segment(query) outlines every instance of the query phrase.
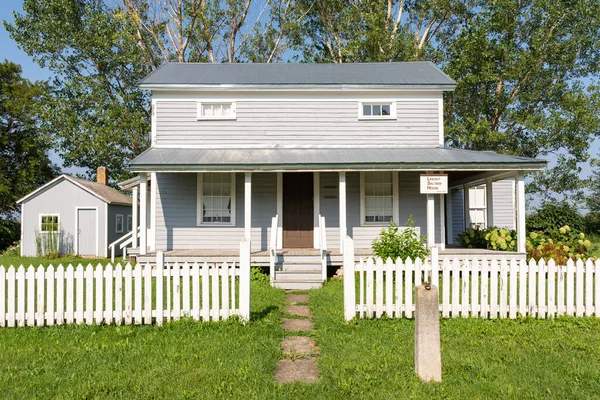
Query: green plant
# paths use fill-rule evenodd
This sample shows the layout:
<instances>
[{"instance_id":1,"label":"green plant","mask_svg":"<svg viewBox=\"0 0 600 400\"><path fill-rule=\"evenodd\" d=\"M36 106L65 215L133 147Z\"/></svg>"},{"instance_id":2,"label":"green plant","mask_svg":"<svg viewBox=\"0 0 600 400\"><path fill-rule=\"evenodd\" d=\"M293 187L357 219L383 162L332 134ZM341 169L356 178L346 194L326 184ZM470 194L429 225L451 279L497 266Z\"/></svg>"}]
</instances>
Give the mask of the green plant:
<instances>
[{"instance_id":1,"label":"green plant","mask_svg":"<svg viewBox=\"0 0 600 400\"><path fill-rule=\"evenodd\" d=\"M263 272L261 268L256 267L252 267L250 273L250 277L251 281L262 283L269 283L270 279L269 280L269 276L264 273Z\"/></svg>"},{"instance_id":2,"label":"green plant","mask_svg":"<svg viewBox=\"0 0 600 400\"><path fill-rule=\"evenodd\" d=\"M16 241L12 243L12 245L5 250L1 252L0 253L0 258L15 257L19 257L20 255L20 249L21 243L20 241Z\"/></svg>"},{"instance_id":3,"label":"green plant","mask_svg":"<svg viewBox=\"0 0 600 400\"><path fill-rule=\"evenodd\" d=\"M551 258L559 264L564 264L569 259L581 259L586 260L591 257L593 246L591 241L586 237L585 233L575 231L570 226L566 225L549 233L543 232L530 232L527 237L526 246L528 259L532 258L536 260L543 259L547 260Z\"/></svg>"},{"instance_id":4,"label":"green plant","mask_svg":"<svg viewBox=\"0 0 600 400\"><path fill-rule=\"evenodd\" d=\"M550 233L564 226L568 226L575 231L584 231L586 226L584 217L578 212L577 208L565 202L555 203L546 202L537 210L532 214L526 217L526 226L528 232L543 232Z\"/></svg>"},{"instance_id":5,"label":"green plant","mask_svg":"<svg viewBox=\"0 0 600 400\"><path fill-rule=\"evenodd\" d=\"M485 235L487 234L487 230L483 230L478 227L474 228L471 228L457 236L458 241L461 246L467 248L487 248L487 243L485 239Z\"/></svg>"},{"instance_id":6,"label":"green plant","mask_svg":"<svg viewBox=\"0 0 600 400\"><path fill-rule=\"evenodd\" d=\"M57 230L51 230L46 232L35 232L36 248L38 258L39 257L50 259L61 258L62 232Z\"/></svg>"},{"instance_id":7,"label":"green plant","mask_svg":"<svg viewBox=\"0 0 600 400\"><path fill-rule=\"evenodd\" d=\"M488 249L507 251L517 251L516 235L516 231L503 228L491 227L486 230L485 239Z\"/></svg>"},{"instance_id":8,"label":"green plant","mask_svg":"<svg viewBox=\"0 0 600 400\"><path fill-rule=\"evenodd\" d=\"M388 228L383 228L380 234L372 243L373 254L383 259L391 258L393 260L400 259L405 260L409 258L413 260L417 258L425 259L429 254L429 250L426 245L426 239L422 237L416 232L414 220L410 216L406 223L406 228L400 230L391 220Z\"/></svg>"},{"instance_id":9,"label":"green plant","mask_svg":"<svg viewBox=\"0 0 600 400\"><path fill-rule=\"evenodd\" d=\"M600 212L590 212L584 216L585 228L585 233L589 235L594 235L600 233Z\"/></svg>"}]
</instances>

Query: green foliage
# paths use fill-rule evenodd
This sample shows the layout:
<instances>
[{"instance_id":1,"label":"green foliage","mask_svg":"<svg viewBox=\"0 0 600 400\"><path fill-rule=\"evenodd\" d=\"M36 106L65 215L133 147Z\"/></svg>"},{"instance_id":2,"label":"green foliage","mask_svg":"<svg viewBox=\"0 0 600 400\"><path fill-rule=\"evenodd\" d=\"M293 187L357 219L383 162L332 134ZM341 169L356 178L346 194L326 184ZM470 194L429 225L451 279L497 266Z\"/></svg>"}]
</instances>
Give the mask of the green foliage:
<instances>
[{"instance_id":1,"label":"green foliage","mask_svg":"<svg viewBox=\"0 0 600 400\"><path fill-rule=\"evenodd\" d=\"M540 208L530 215L526 217L526 226L528 232L542 232L551 233L566 225L577 231L585 231L585 220L578 211L576 207L564 202L554 203L544 202Z\"/></svg>"},{"instance_id":2,"label":"green foliage","mask_svg":"<svg viewBox=\"0 0 600 400\"><path fill-rule=\"evenodd\" d=\"M250 277L251 281L264 284L269 284L270 280L269 276L264 273L261 268L256 267L252 267L250 273Z\"/></svg>"},{"instance_id":3,"label":"green foliage","mask_svg":"<svg viewBox=\"0 0 600 400\"><path fill-rule=\"evenodd\" d=\"M516 251L517 246L516 241L516 231L504 228L490 227L483 229L477 228L472 228L464 232L457 237L460 245L466 248L479 248L506 251Z\"/></svg>"},{"instance_id":4,"label":"green foliage","mask_svg":"<svg viewBox=\"0 0 600 400\"><path fill-rule=\"evenodd\" d=\"M413 260L417 258L425 259L429 254L429 250L426 245L426 239L418 235L414 227L414 220L410 216L406 223L406 228L400 230L391 220L388 228L383 228L379 236L372 243L372 248L374 255L383 259L391 258L394 261L398 259L405 260L409 258Z\"/></svg>"},{"instance_id":5,"label":"green foliage","mask_svg":"<svg viewBox=\"0 0 600 400\"><path fill-rule=\"evenodd\" d=\"M41 232L36 231L35 234L36 248L37 256L42 258L49 259L56 259L62 256L61 250L62 248L62 244L63 232L59 231Z\"/></svg>"},{"instance_id":6,"label":"green foliage","mask_svg":"<svg viewBox=\"0 0 600 400\"><path fill-rule=\"evenodd\" d=\"M0 219L0 252L15 244L20 238L20 222L12 219Z\"/></svg>"},{"instance_id":7,"label":"green foliage","mask_svg":"<svg viewBox=\"0 0 600 400\"><path fill-rule=\"evenodd\" d=\"M20 249L21 245L20 241L15 241L3 251L0 251L0 258L4 259L7 258L20 257Z\"/></svg>"},{"instance_id":8,"label":"green foliage","mask_svg":"<svg viewBox=\"0 0 600 400\"><path fill-rule=\"evenodd\" d=\"M526 246L528 259L532 258L536 260L543 259L547 260L551 258L556 262L563 265L570 259L581 259L586 260L592 255L593 245L583 232L577 231L566 225L549 232L530 232L527 237Z\"/></svg>"},{"instance_id":9,"label":"green foliage","mask_svg":"<svg viewBox=\"0 0 600 400\"><path fill-rule=\"evenodd\" d=\"M600 212L590 212L584 216L585 228L585 232L589 235L595 235L600 234Z\"/></svg>"}]
</instances>

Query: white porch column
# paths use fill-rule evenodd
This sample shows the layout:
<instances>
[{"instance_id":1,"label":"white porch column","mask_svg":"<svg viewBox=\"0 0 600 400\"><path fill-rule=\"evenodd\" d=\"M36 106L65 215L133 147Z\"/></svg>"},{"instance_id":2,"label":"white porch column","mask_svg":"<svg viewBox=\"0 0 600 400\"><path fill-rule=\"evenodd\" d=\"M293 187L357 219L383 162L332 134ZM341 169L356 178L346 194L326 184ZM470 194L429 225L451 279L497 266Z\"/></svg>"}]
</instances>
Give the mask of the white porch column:
<instances>
[{"instance_id":1,"label":"white porch column","mask_svg":"<svg viewBox=\"0 0 600 400\"><path fill-rule=\"evenodd\" d=\"M244 198L245 202L244 217L244 228L245 236L249 242L251 239L251 199L252 177L252 173L245 173L244 188Z\"/></svg>"},{"instance_id":2,"label":"white porch column","mask_svg":"<svg viewBox=\"0 0 600 400\"><path fill-rule=\"evenodd\" d=\"M446 195L444 194L440 194L439 196L440 228L440 247L441 249L445 249L446 239L446 222L445 203L445 199Z\"/></svg>"},{"instance_id":3,"label":"white porch column","mask_svg":"<svg viewBox=\"0 0 600 400\"><path fill-rule=\"evenodd\" d=\"M157 195L157 184L156 173L152 171L150 182L150 210L149 237L147 240L150 247L151 251L156 251L156 213L157 205L156 207Z\"/></svg>"},{"instance_id":4,"label":"white porch column","mask_svg":"<svg viewBox=\"0 0 600 400\"><path fill-rule=\"evenodd\" d=\"M433 194L428 194L427 197L427 244L431 249L435 244L435 198Z\"/></svg>"},{"instance_id":5,"label":"white porch column","mask_svg":"<svg viewBox=\"0 0 600 400\"><path fill-rule=\"evenodd\" d=\"M344 240L347 235L346 214L346 172L339 172L339 218L340 240L340 252L344 253L343 252L343 246Z\"/></svg>"},{"instance_id":6,"label":"white porch column","mask_svg":"<svg viewBox=\"0 0 600 400\"><path fill-rule=\"evenodd\" d=\"M147 251L147 174L141 172L140 177L140 255L146 255Z\"/></svg>"},{"instance_id":7,"label":"white porch column","mask_svg":"<svg viewBox=\"0 0 600 400\"><path fill-rule=\"evenodd\" d=\"M516 182L517 224L517 252L526 252L526 237L525 214L525 188L524 175L521 171L516 178Z\"/></svg>"},{"instance_id":8,"label":"white porch column","mask_svg":"<svg viewBox=\"0 0 600 400\"><path fill-rule=\"evenodd\" d=\"M320 238L321 233L319 227L320 203L320 172L313 172L313 199L314 219L313 217L314 235L313 246L316 250L320 248Z\"/></svg>"},{"instance_id":9,"label":"white porch column","mask_svg":"<svg viewBox=\"0 0 600 400\"><path fill-rule=\"evenodd\" d=\"M463 185L463 200L464 204L463 206L464 220L464 224L465 230L466 230L470 229L471 225L470 210L470 188L468 184L464 184L466 185Z\"/></svg>"},{"instance_id":10,"label":"white porch column","mask_svg":"<svg viewBox=\"0 0 600 400\"><path fill-rule=\"evenodd\" d=\"M276 196L278 221L277 242L277 249L282 249L283 233L282 225L283 215L283 173L278 171L277 176L277 192Z\"/></svg>"},{"instance_id":11,"label":"white porch column","mask_svg":"<svg viewBox=\"0 0 600 400\"><path fill-rule=\"evenodd\" d=\"M494 221L493 214L494 216L493 207L493 183L492 179L487 179L486 184L486 212L487 226L490 227L494 226Z\"/></svg>"},{"instance_id":12,"label":"white porch column","mask_svg":"<svg viewBox=\"0 0 600 400\"><path fill-rule=\"evenodd\" d=\"M134 249L138 248L138 231L137 233L138 225L138 195L139 189L137 186L133 188L132 199L132 248Z\"/></svg>"}]
</instances>

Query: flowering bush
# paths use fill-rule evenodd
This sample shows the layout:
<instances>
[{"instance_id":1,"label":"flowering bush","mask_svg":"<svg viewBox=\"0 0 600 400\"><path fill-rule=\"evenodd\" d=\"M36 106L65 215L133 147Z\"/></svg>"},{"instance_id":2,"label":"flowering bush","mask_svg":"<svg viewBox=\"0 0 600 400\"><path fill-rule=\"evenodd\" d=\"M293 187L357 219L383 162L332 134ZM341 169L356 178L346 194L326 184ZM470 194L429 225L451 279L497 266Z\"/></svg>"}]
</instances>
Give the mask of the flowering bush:
<instances>
[{"instance_id":1,"label":"flowering bush","mask_svg":"<svg viewBox=\"0 0 600 400\"><path fill-rule=\"evenodd\" d=\"M574 231L569 225L565 225L553 231L550 234L542 232L532 232L527 236L526 245L528 259L532 258L536 260L543 259L547 260L551 258L556 262L560 264L565 264L570 257L575 260L580 259L586 260L591 257L592 248L592 244L583 232Z\"/></svg>"},{"instance_id":2,"label":"flowering bush","mask_svg":"<svg viewBox=\"0 0 600 400\"><path fill-rule=\"evenodd\" d=\"M506 251L516 251L516 231L503 228L490 227L485 229L472 228L458 236L458 241L463 247L470 248L479 248Z\"/></svg>"},{"instance_id":3,"label":"flowering bush","mask_svg":"<svg viewBox=\"0 0 600 400\"><path fill-rule=\"evenodd\" d=\"M0 253L0 258L5 257L19 257L20 255L20 248L21 244L20 241L15 241L4 251Z\"/></svg>"}]
</instances>

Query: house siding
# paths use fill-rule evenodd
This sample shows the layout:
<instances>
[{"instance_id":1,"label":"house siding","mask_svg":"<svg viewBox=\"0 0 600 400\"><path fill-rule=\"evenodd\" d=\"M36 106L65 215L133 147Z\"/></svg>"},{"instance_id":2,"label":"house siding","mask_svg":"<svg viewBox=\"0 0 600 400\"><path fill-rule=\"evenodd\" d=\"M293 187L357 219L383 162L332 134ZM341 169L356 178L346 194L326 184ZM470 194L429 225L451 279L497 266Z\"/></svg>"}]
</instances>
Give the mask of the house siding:
<instances>
[{"instance_id":1,"label":"house siding","mask_svg":"<svg viewBox=\"0 0 600 400\"><path fill-rule=\"evenodd\" d=\"M436 100L397 99L397 120L358 120L358 102L337 100L323 101L236 101L236 120L197 120L197 101L156 101L156 146L196 146L251 145L255 146L279 144L290 145L399 145L424 147L429 146L434 147L439 145L439 104Z\"/></svg>"},{"instance_id":2,"label":"house siding","mask_svg":"<svg viewBox=\"0 0 600 400\"><path fill-rule=\"evenodd\" d=\"M97 234L99 255L106 257L107 253L105 203L101 200L75 185L67 180L63 180L54 186L33 197L22 204L23 223L22 232L22 256L37 256L36 239L36 232L39 232L40 214L60 214L60 228L63 233L61 253L71 253L75 251L75 236L77 231L76 220L76 207L84 208L89 207L98 209L98 221Z\"/></svg>"},{"instance_id":3,"label":"house siding","mask_svg":"<svg viewBox=\"0 0 600 400\"><path fill-rule=\"evenodd\" d=\"M127 218L132 215L132 206L118 205L113 204L108 206L108 218L107 222L108 232L108 244L109 244L120 238L124 235L128 233L127 228ZM123 233L116 233L116 214L122 214L124 219L123 222ZM122 254L122 251L117 244L115 250L115 254L119 255Z\"/></svg>"}]
</instances>

